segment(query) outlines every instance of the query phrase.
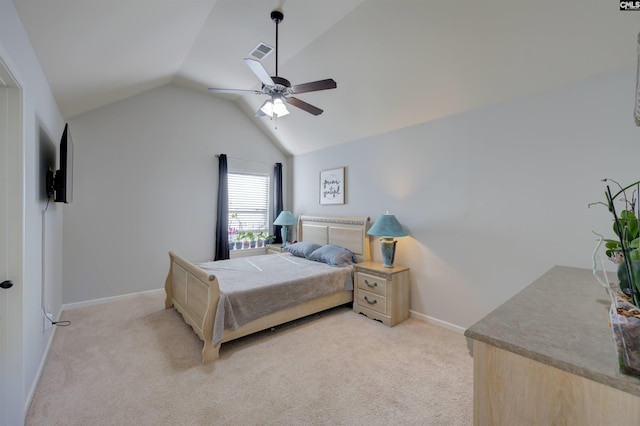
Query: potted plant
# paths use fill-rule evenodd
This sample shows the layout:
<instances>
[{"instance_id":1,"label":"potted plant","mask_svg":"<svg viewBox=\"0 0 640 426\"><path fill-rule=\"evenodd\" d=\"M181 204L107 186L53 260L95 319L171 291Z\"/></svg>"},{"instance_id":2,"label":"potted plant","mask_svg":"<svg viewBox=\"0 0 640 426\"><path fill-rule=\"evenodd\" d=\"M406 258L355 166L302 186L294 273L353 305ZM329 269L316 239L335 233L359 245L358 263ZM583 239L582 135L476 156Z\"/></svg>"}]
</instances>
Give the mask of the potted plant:
<instances>
[{"instance_id":1,"label":"potted plant","mask_svg":"<svg viewBox=\"0 0 640 426\"><path fill-rule=\"evenodd\" d=\"M256 235L257 241L257 246L260 247L266 246L270 244L275 238L275 236L271 235L264 231L262 231Z\"/></svg>"},{"instance_id":2,"label":"potted plant","mask_svg":"<svg viewBox=\"0 0 640 426\"><path fill-rule=\"evenodd\" d=\"M638 219L640 207L637 201L637 196L640 189L640 181L634 183L625 187L610 179L604 179L605 182L612 182L616 185L614 193L608 184L605 193L606 202L591 203L606 205L613 218L613 233L617 235L615 239L607 239L601 236L598 245L605 242L605 253L608 258L618 265L617 270L618 283L611 283L608 289L612 302L609 318L613 335L617 348L619 365L622 372L635 375L640 375L640 223ZM617 200L623 202L622 208L618 209L616 205ZM596 275L596 263L594 258L594 275ZM626 194L630 191L631 195ZM607 284L601 281L603 285Z\"/></svg>"},{"instance_id":3,"label":"potted plant","mask_svg":"<svg viewBox=\"0 0 640 426\"><path fill-rule=\"evenodd\" d=\"M255 235L253 231L246 231L245 234L245 239L244 248L254 248L255 246Z\"/></svg>"},{"instance_id":4,"label":"potted plant","mask_svg":"<svg viewBox=\"0 0 640 426\"><path fill-rule=\"evenodd\" d=\"M235 240L235 249L238 250L242 249L244 245L245 237L245 232L243 231L241 231L236 235Z\"/></svg>"},{"instance_id":5,"label":"potted plant","mask_svg":"<svg viewBox=\"0 0 640 426\"><path fill-rule=\"evenodd\" d=\"M229 249L232 250L235 248L236 236L237 238L238 229L233 227L229 226L228 231Z\"/></svg>"},{"instance_id":6,"label":"potted plant","mask_svg":"<svg viewBox=\"0 0 640 426\"><path fill-rule=\"evenodd\" d=\"M260 248L264 246L264 239L266 235L264 231L260 231L255 235L256 241L256 247Z\"/></svg>"},{"instance_id":7,"label":"potted plant","mask_svg":"<svg viewBox=\"0 0 640 426\"><path fill-rule=\"evenodd\" d=\"M235 243L235 249L238 250L243 248L246 237L246 233L243 229L243 223L239 219L237 213L230 213L230 222L236 223L237 221L238 228L229 226L229 235L233 234L236 236L232 239Z\"/></svg>"},{"instance_id":8,"label":"potted plant","mask_svg":"<svg viewBox=\"0 0 640 426\"><path fill-rule=\"evenodd\" d=\"M276 236L272 234L268 234L265 238L265 245L270 245L276 238Z\"/></svg>"}]
</instances>

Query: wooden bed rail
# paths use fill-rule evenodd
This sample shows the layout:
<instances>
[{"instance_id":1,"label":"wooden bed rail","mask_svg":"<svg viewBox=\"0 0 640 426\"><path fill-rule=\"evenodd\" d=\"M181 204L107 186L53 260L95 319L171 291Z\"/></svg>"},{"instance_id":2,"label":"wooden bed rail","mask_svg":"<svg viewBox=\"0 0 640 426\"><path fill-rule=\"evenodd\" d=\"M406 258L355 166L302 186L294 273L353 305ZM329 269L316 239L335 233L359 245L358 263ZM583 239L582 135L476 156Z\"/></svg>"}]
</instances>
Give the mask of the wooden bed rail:
<instances>
[{"instance_id":1,"label":"wooden bed rail","mask_svg":"<svg viewBox=\"0 0 640 426\"><path fill-rule=\"evenodd\" d=\"M173 307L182 315L186 323L190 325L203 342L202 356L204 364L219 358L220 343L215 348L212 344L214 321L220 296L219 284L215 276L199 268L192 263L173 252L169 252L170 260L170 269L165 284L166 299L165 304L166 309Z\"/></svg>"}]
</instances>

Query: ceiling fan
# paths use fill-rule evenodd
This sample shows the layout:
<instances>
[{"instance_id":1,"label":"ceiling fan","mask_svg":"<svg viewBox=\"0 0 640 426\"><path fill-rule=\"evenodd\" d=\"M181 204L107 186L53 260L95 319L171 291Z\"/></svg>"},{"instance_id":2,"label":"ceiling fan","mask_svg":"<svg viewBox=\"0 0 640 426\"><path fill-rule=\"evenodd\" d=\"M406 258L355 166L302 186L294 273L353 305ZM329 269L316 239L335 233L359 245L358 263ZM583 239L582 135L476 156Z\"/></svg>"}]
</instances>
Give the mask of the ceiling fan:
<instances>
[{"instance_id":1,"label":"ceiling fan","mask_svg":"<svg viewBox=\"0 0 640 426\"><path fill-rule=\"evenodd\" d=\"M327 79L295 85L292 86L288 79L278 76L278 25L283 21L284 17L283 13L277 9L271 12L271 19L276 25L276 63L275 76L270 76L262 64L260 60L249 57L243 59L246 64L262 83L262 90L225 89L215 88L209 88L208 92L219 93L246 94L251 93L259 95L267 94L271 98L266 100L256 113L257 116L281 117L290 113L286 107L285 103L292 105L316 116L322 114L323 110L291 95L337 88L337 83L332 79Z\"/></svg>"}]
</instances>

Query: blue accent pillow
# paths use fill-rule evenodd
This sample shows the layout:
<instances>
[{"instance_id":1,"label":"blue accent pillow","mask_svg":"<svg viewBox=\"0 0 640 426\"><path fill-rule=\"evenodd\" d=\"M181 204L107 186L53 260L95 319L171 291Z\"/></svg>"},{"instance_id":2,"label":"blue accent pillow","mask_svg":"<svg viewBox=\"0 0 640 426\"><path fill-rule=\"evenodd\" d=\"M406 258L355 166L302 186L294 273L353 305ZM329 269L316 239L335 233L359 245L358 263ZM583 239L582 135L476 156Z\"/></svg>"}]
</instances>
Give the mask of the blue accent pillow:
<instances>
[{"instance_id":1,"label":"blue accent pillow","mask_svg":"<svg viewBox=\"0 0 640 426\"><path fill-rule=\"evenodd\" d=\"M353 253L348 249L333 245L325 245L312 252L307 258L311 260L327 263L329 266L344 267L356 263L356 259Z\"/></svg>"},{"instance_id":2,"label":"blue accent pillow","mask_svg":"<svg viewBox=\"0 0 640 426\"><path fill-rule=\"evenodd\" d=\"M310 254L322 246L316 243L308 242L298 242L285 246L283 249L288 251L295 256L307 258Z\"/></svg>"}]
</instances>

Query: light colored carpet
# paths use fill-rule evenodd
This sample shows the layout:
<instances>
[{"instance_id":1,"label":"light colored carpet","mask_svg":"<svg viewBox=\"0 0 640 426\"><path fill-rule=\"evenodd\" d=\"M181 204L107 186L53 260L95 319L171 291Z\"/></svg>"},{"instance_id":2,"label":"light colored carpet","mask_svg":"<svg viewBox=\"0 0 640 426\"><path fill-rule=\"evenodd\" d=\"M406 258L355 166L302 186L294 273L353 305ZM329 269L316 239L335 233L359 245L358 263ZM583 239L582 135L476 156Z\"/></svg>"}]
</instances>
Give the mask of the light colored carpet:
<instances>
[{"instance_id":1,"label":"light colored carpet","mask_svg":"<svg viewBox=\"0 0 640 426\"><path fill-rule=\"evenodd\" d=\"M163 309L165 296L158 294L142 294L123 300L63 312L62 319L72 321L71 326L58 328L26 421L27 425L387 425L470 425L472 421L472 362L463 336L436 326L412 319L390 328L353 312L347 307L337 308L222 345L220 359L209 365L201 365L201 342L176 311Z\"/></svg>"}]
</instances>

